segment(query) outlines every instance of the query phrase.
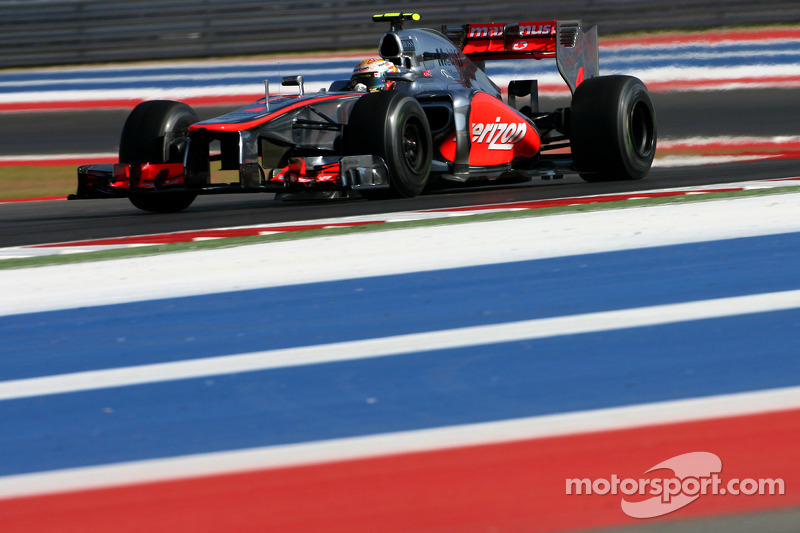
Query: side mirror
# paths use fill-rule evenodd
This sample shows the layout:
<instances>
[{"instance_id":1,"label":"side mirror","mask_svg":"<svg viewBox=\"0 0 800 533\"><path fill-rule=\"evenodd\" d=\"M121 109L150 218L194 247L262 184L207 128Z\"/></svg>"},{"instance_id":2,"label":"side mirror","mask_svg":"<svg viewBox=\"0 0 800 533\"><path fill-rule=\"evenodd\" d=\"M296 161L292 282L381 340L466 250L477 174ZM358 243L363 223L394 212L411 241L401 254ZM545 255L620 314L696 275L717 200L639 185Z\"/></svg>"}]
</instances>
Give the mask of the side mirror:
<instances>
[{"instance_id":1,"label":"side mirror","mask_svg":"<svg viewBox=\"0 0 800 533\"><path fill-rule=\"evenodd\" d=\"M291 76L283 77L281 84L283 86L298 86L300 96L303 96L305 94L304 87L304 78L301 74L297 76Z\"/></svg>"}]
</instances>

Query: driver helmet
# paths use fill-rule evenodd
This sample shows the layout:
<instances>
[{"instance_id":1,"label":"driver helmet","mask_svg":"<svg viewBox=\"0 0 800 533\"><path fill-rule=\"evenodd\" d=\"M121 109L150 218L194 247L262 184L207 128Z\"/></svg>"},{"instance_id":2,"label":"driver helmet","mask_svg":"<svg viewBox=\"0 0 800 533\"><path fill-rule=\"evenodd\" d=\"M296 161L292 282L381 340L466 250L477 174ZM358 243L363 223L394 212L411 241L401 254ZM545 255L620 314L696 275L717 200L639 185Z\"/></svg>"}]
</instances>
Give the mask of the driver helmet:
<instances>
[{"instance_id":1,"label":"driver helmet","mask_svg":"<svg viewBox=\"0 0 800 533\"><path fill-rule=\"evenodd\" d=\"M385 80L385 74L389 72L397 73L400 70L391 62L378 58L370 58L362 61L355 66L350 81L350 88L357 91L374 92L392 89L396 83Z\"/></svg>"}]
</instances>

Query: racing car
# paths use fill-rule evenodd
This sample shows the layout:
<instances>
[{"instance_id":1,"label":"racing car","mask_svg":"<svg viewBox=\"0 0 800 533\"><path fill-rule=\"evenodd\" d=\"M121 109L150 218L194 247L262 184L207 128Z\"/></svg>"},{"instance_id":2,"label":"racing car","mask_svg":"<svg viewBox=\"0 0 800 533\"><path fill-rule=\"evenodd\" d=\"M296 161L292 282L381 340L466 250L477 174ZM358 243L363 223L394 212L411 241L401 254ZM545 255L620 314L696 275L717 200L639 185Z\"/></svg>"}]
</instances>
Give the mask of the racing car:
<instances>
[{"instance_id":1,"label":"racing car","mask_svg":"<svg viewBox=\"0 0 800 533\"><path fill-rule=\"evenodd\" d=\"M347 80L336 80L325 90L306 95L303 76L284 77L282 83L291 94L271 94L266 81L264 99L219 117L199 122L197 113L183 102L160 100L142 102L131 111L121 133L118 164L88 164L78 168L78 189L72 199L126 197L138 208L150 212L178 212L188 207L199 194L238 192L270 192L282 196L315 191L369 198L413 197L432 187L563 176L574 172L587 181L637 180L647 176L657 147L656 114L646 86L634 76L599 76L597 27L584 28L578 19L446 26L439 29L405 28L407 22L420 20L418 13L375 14L374 21L390 25L380 40L378 54L395 67L385 77L393 89L373 92L354 90ZM553 59L571 94L571 106L547 112L539 110L537 80L513 80L504 92L485 73L486 60Z\"/></svg>"}]
</instances>

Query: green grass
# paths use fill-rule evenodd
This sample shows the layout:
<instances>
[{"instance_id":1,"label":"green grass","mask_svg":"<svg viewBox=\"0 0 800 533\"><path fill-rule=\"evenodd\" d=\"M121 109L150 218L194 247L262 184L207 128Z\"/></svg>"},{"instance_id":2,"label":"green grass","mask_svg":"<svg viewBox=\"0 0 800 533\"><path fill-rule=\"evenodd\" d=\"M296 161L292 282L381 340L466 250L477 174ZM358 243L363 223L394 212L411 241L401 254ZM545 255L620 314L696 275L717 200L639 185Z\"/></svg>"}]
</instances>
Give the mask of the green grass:
<instances>
[{"instance_id":1,"label":"green grass","mask_svg":"<svg viewBox=\"0 0 800 533\"><path fill-rule=\"evenodd\" d=\"M65 196L75 192L77 185L77 166L0 166L0 199L14 199L44 197Z\"/></svg>"}]
</instances>

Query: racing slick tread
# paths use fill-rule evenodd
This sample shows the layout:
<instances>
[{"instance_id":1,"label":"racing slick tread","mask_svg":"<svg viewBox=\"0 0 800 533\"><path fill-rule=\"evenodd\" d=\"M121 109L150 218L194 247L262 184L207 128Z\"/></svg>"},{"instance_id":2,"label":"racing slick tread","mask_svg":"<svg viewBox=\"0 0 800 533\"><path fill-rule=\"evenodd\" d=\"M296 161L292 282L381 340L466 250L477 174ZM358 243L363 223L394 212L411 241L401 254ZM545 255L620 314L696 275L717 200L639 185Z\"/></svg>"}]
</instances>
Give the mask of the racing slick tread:
<instances>
[{"instance_id":1,"label":"racing slick tread","mask_svg":"<svg viewBox=\"0 0 800 533\"><path fill-rule=\"evenodd\" d=\"M412 197L421 193L427 184L432 164L432 136L426 116L421 106L414 98L399 92L376 92L364 95L354 106L344 132L343 147L346 155L370 154L380 156L386 164L389 172L390 191L362 191L362 196L373 198L389 196Z\"/></svg>"},{"instance_id":2,"label":"racing slick tread","mask_svg":"<svg viewBox=\"0 0 800 533\"><path fill-rule=\"evenodd\" d=\"M644 178L649 171L656 151L656 120L654 106L646 88L640 80L632 76L613 75L587 79L576 88L571 107L570 140L574 165L584 180L591 181L634 180Z\"/></svg>"},{"instance_id":3,"label":"racing slick tread","mask_svg":"<svg viewBox=\"0 0 800 533\"><path fill-rule=\"evenodd\" d=\"M125 122L120 140L119 157L120 163L135 165L143 163L183 163L183 151L174 141L187 137L188 127L199 120L195 111L185 103L165 100L155 100L141 103L134 108ZM197 194L189 191L180 191L158 192L149 191L138 193L132 190L129 199L134 206L144 211L160 213L178 212L187 208L196 198Z\"/></svg>"}]
</instances>

